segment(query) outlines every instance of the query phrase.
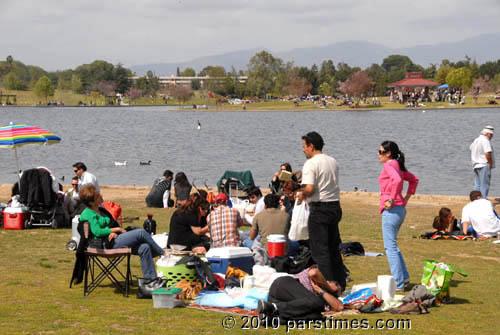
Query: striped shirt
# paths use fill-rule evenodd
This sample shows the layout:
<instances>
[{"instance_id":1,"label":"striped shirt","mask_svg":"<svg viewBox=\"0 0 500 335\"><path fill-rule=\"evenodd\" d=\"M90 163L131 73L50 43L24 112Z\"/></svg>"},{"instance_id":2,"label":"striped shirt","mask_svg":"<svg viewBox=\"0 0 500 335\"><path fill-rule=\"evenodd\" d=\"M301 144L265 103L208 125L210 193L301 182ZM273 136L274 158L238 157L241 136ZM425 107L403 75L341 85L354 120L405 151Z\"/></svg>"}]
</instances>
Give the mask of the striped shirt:
<instances>
[{"instance_id":1,"label":"striped shirt","mask_svg":"<svg viewBox=\"0 0 500 335\"><path fill-rule=\"evenodd\" d=\"M238 226L242 225L242 220L238 210L236 209L225 206L219 206L210 213L207 218L207 221L211 238L211 248L230 247L239 247L241 244L241 240L238 231Z\"/></svg>"}]
</instances>

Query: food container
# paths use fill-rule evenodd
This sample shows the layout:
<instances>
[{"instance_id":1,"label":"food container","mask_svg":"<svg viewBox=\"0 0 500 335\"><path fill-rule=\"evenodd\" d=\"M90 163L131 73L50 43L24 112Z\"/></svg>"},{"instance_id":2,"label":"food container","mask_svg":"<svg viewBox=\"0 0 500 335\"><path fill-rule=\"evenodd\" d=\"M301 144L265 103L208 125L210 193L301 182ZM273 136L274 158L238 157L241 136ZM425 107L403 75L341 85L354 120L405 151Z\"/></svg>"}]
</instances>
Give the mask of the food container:
<instances>
[{"instance_id":1,"label":"food container","mask_svg":"<svg viewBox=\"0 0 500 335\"><path fill-rule=\"evenodd\" d=\"M161 288L152 292L153 302L154 308L173 308L182 305L183 301L177 298L180 293L181 295L182 289L173 287L169 287L167 288Z\"/></svg>"}]
</instances>

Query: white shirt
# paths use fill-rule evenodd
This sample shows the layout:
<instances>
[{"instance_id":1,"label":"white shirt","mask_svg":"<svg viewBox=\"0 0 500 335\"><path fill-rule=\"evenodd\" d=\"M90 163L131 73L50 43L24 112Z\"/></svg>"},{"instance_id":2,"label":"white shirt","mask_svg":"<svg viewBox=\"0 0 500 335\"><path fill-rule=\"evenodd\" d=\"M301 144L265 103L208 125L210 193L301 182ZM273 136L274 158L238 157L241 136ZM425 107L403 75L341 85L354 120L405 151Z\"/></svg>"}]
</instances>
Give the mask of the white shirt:
<instances>
[{"instance_id":1,"label":"white shirt","mask_svg":"<svg viewBox=\"0 0 500 335\"><path fill-rule=\"evenodd\" d=\"M261 212L265 209L264 199L263 195L262 197L260 197L256 204L254 214L255 215Z\"/></svg>"},{"instance_id":2,"label":"white shirt","mask_svg":"<svg viewBox=\"0 0 500 335\"><path fill-rule=\"evenodd\" d=\"M80 191L82 187L86 185L94 185L96 188L98 192L100 192L100 188L96 177L92 174L89 172L85 171L81 176L79 179L79 189Z\"/></svg>"},{"instance_id":3,"label":"white shirt","mask_svg":"<svg viewBox=\"0 0 500 335\"><path fill-rule=\"evenodd\" d=\"M472 226L475 231L481 236L490 237L495 237L500 230L500 219L498 219L493 211L493 207L490 201L486 199L478 199L468 204L463 208L462 215L462 222L469 222Z\"/></svg>"},{"instance_id":4,"label":"white shirt","mask_svg":"<svg viewBox=\"0 0 500 335\"><path fill-rule=\"evenodd\" d=\"M323 202L340 201L339 175L339 169L335 159L325 154L321 153L314 156L306 161L304 164L302 172L302 184L307 185L314 185L314 191L310 198L310 201L315 202L319 201Z\"/></svg>"},{"instance_id":5,"label":"white shirt","mask_svg":"<svg viewBox=\"0 0 500 335\"><path fill-rule=\"evenodd\" d=\"M492 158L492 169L495 165L494 155L490 140L487 136L481 134L480 136L476 138L470 146L471 154L471 158L473 169L480 168L484 167L488 165L488 161L486 157L486 153L491 152Z\"/></svg>"}]
</instances>

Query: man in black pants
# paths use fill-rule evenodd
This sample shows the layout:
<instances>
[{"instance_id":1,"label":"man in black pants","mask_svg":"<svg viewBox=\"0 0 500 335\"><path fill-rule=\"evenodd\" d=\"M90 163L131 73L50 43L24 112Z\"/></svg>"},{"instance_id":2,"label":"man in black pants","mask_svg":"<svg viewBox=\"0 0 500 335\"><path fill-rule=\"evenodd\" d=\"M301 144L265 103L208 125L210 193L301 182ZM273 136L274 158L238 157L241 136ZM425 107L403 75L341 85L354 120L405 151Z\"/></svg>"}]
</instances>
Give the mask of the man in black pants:
<instances>
[{"instance_id":1,"label":"man in black pants","mask_svg":"<svg viewBox=\"0 0 500 335\"><path fill-rule=\"evenodd\" d=\"M339 248L341 242L338 224L342 216L342 211L340 206L339 171L338 166L334 158L322 153L324 143L322 137L316 132L311 132L302 137L303 143L303 151L308 159L304 164L302 175L303 192L299 194L299 201L307 198L310 199L310 213L308 223L308 227L312 257L328 282L337 282L344 291L346 285L346 274Z\"/></svg>"}]
</instances>

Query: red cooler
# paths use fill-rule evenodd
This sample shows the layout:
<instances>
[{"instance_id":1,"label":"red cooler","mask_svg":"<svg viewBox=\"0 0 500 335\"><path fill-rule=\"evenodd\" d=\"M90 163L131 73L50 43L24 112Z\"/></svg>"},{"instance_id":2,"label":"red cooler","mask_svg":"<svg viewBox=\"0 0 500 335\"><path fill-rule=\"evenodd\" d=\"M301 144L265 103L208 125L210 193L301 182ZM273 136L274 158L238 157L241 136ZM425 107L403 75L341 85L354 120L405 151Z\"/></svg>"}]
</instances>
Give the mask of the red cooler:
<instances>
[{"instance_id":1,"label":"red cooler","mask_svg":"<svg viewBox=\"0 0 500 335\"><path fill-rule=\"evenodd\" d=\"M268 249L268 253L270 258L274 258L276 256L285 256L286 240L285 236L284 235L276 234L270 234L272 235L268 235L267 239Z\"/></svg>"},{"instance_id":2,"label":"red cooler","mask_svg":"<svg viewBox=\"0 0 500 335\"><path fill-rule=\"evenodd\" d=\"M21 208L16 208L8 207L4 209L4 229L9 230L22 230L24 226L24 219L25 221L26 212Z\"/></svg>"}]
</instances>

